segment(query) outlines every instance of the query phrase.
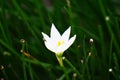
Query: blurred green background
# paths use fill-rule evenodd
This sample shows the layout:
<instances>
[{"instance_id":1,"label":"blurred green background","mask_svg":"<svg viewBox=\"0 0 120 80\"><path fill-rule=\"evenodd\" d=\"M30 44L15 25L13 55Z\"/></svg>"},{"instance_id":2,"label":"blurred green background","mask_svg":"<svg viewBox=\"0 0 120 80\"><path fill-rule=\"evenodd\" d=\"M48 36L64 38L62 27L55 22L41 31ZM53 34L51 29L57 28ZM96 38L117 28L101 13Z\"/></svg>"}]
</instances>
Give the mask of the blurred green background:
<instances>
[{"instance_id":1,"label":"blurred green background","mask_svg":"<svg viewBox=\"0 0 120 80\"><path fill-rule=\"evenodd\" d=\"M120 0L0 0L0 80L120 80L120 67L119 63L120 59ZM61 34L71 25L71 37L76 33L77 37L73 45L66 51L65 50L64 56L67 57L63 60L65 67L65 73L59 65L54 53L50 52L45 46L41 32L46 32L49 36L51 25L53 22ZM94 40L93 42L90 42L90 38Z\"/></svg>"}]
</instances>

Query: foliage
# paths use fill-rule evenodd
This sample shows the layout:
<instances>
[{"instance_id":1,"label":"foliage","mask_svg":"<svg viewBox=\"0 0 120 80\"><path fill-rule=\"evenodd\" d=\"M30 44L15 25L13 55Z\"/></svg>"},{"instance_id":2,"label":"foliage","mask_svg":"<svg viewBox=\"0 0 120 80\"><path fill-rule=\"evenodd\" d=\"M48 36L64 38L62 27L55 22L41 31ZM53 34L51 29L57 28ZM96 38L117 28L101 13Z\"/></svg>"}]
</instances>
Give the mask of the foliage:
<instances>
[{"instance_id":1,"label":"foliage","mask_svg":"<svg viewBox=\"0 0 120 80\"><path fill-rule=\"evenodd\" d=\"M0 3L0 70L0 79L11 80L68 80L120 80L120 70L119 66L120 54L120 17L120 12L119 8L120 2L119 0L1 0ZM50 29L53 22L56 25L58 30L62 33L71 25L71 33L72 31L71 37L75 34L77 35L76 41L74 43L63 55L63 61L65 67L60 67L58 62L55 56L55 54L46 49L43 38L41 32L50 33ZM93 38L93 42L89 41Z\"/></svg>"}]
</instances>

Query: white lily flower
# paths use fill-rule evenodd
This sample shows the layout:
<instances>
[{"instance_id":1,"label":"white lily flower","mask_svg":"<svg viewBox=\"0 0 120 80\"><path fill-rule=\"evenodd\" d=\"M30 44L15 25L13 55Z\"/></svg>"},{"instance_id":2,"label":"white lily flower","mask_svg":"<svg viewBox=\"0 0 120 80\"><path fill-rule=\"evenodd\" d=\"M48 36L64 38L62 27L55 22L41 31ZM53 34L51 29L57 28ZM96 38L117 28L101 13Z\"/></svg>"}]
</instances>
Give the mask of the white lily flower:
<instances>
[{"instance_id":1,"label":"white lily flower","mask_svg":"<svg viewBox=\"0 0 120 80\"><path fill-rule=\"evenodd\" d=\"M61 35L57 29L56 28L54 24L52 24L50 35L50 37L44 33L42 31L42 34L45 40L45 46L51 51L57 54L58 54L62 53L66 50L72 45L76 38L76 35L75 35L71 38L69 40L70 34L71 27L70 27Z\"/></svg>"}]
</instances>

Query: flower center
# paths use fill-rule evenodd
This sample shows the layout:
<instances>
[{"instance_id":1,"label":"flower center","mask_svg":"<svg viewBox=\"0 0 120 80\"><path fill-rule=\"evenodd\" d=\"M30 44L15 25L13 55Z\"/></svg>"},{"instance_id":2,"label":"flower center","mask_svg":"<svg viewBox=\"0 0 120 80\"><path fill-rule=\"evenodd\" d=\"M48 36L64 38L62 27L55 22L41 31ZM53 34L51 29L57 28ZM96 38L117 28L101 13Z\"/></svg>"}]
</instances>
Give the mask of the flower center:
<instances>
[{"instance_id":1,"label":"flower center","mask_svg":"<svg viewBox=\"0 0 120 80\"><path fill-rule=\"evenodd\" d=\"M57 46L59 47L64 44L64 41L62 40L60 41L58 41Z\"/></svg>"}]
</instances>

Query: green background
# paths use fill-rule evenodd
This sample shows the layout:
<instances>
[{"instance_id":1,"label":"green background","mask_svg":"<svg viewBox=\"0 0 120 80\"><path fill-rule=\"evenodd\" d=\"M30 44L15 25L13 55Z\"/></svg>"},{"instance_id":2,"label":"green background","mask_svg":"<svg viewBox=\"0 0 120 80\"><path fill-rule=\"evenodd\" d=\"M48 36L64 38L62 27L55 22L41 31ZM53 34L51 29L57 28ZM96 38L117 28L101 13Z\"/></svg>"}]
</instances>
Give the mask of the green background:
<instances>
[{"instance_id":1,"label":"green background","mask_svg":"<svg viewBox=\"0 0 120 80\"><path fill-rule=\"evenodd\" d=\"M5 80L120 80L120 68L119 64L120 58L120 0L0 0L0 80L4 79ZM63 60L65 68L60 67L55 55L55 54L50 51L45 47L43 39L41 32L43 32L49 35L52 23L54 23L56 27L60 31L61 35L70 25L71 27L71 38L75 34L77 35L76 40L70 48L64 52L65 59ZM91 37L95 41L90 42ZM112 68L112 72L108 71ZM24 42L21 42L21 38Z\"/></svg>"}]
</instances>

